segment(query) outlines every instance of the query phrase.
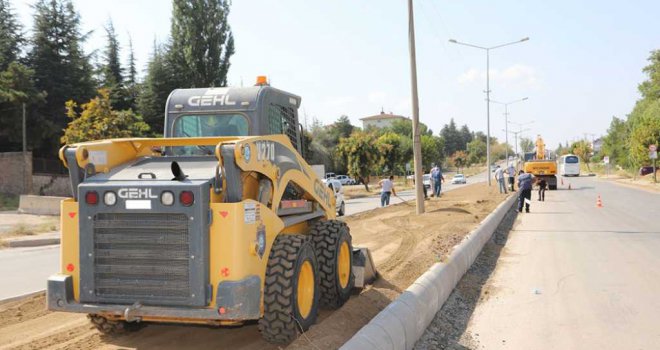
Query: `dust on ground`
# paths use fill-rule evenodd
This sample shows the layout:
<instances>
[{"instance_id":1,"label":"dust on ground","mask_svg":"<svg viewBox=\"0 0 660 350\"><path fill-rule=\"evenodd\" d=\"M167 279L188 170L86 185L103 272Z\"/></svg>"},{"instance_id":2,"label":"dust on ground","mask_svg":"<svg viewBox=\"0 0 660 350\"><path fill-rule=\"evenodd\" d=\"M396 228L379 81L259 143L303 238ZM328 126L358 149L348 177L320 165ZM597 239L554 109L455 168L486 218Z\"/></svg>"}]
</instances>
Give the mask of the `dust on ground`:
<instances>
[{"instance_id":1,"label":"dust on ground","mask_svg":"<svg viewBox=\"0 0 660 350\"><path fill-rule=\"evenodd\" d=\"M346 217L346 221L351 229L354 245L369 247L381 277L374 284L353 297L339 311L322 310L316 325L290 345L287 349L329 349L338 348L394 299L435 262L447 256L455 245L493 210L506 197L484 184L474 184L445 193L441 198L426 201L426 213L416 217L413 201ZM150 325L139 332L119 337L102 336L90 326L85 316L80 314L49 312L45 310L45 298L42 294L27 299L0 305L0 349L178 349L182 348L211 349L225 348L238 349L279 349L283 348L263 341L255 324L234 328L222 328L172 325Z\"/></svg>"}]
</instances>

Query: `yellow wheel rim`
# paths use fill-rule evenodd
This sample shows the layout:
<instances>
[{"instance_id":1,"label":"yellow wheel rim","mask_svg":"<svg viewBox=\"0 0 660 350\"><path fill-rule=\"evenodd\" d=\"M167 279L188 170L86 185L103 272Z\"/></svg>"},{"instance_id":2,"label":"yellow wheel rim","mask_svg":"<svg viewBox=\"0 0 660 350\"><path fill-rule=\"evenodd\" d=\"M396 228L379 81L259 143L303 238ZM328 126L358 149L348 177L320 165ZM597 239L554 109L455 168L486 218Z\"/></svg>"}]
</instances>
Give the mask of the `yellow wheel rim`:
<instances>
[{"instance_id":1,"label":"yellow wheel rim","mask_svg":"<svg viewBox=\"0 0 660 350\"><path fill-rule=\"evenodd\" d=\"M311 311L314 299L314 294L315 284L314 273L312 265L309 261L305 261L301 267L298 278L297 291L297 305L301 316L305 319L308 317Z\"/></svg>"},{"instance_id":2,"label":"yellow wheel rim","mask_svg":"<svg viewBox=\"0 0 660 350\"><path fill-rule=\"evenodd\" d=\"M341 244L340 248L337 267L340 285L342 289L346 288L348 285L351 266L350 265L350 254L349 247L348 243L345 241Z\"/></svg>"}]
</instances>

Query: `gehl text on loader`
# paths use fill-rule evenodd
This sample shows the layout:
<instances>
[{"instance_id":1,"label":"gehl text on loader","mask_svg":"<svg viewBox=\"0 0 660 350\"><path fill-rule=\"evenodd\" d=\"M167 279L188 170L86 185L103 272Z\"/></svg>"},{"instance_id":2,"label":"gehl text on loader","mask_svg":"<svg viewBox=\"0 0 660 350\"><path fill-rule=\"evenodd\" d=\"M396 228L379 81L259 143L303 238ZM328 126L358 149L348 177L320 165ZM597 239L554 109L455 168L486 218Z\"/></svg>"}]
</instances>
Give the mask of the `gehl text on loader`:
<instances>
[{"instance_id":1,"label":"gehl text on loader","mask_svg":"<svg viewBox=\"0 0 660 350\"><path fill-rule=\"evenodd\" d=\"M114 333L136 330L151 322L217 325L237 325L256 320L264 339L276 343L288 343L315 323L319 307L338 308L346 302L354 287L362 287L377 277L368 249L352 247L350 231L344 222L337 220L334 194L315 174L303 157L302 127L297 120L301 97L271 87L262 76L254 87L178 89L170 94L166 105L164 138L113 139L62 146L59 156L69 170L73 196L61 203L61 272L48 278L47 300L49 310L85 313L101 332Z\"/></svg>"}]
</instances>

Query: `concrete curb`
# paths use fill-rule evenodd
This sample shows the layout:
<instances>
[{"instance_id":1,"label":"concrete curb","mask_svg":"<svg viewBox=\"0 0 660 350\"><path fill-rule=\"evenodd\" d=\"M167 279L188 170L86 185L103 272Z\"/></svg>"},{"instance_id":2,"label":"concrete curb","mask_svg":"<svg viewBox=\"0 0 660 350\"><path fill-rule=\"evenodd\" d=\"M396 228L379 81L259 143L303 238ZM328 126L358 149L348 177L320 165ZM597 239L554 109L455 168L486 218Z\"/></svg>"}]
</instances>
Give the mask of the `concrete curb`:
<instances>
[{"instance_id":1,"label":"concrete curb","mask_svg":"<svg viewBox=\"0 0 660 350\"><path fill-rule=\"evenodd\" d=\"M494 232L508 211L516 201L517 195L508 198L483 220L480 225L466 236L463 241L454 247L446 262L434 264L430 269L421 276L395 300L391 303L340 348L345 350L380 349L411 349L424 332L462 277L472 264Z\"/></svg>"},{"instance_id":2,"label":"concrete curb","mask_svg":"<svg viewBox=\"0 0 660 350\"><path fill-rule=\"evenodd\" d=\"M12 297L0 300L0 305L9 303L22 299L32 297L45 292L45 289L41 289L43 290L39 290Z\"/></svg>"},{"instance_id":3,"label":"concrete curb","mask_svg":"<svg viewBox=\"0 0 660 350\"><path fill-rule=\"evenodd\" d=\"M27 247L34 247L52 245L60 245L60 237L57 238L41 238L33 239L11 240L5 240L6 246L10 248Z\"/></svg>"}]
</instances>

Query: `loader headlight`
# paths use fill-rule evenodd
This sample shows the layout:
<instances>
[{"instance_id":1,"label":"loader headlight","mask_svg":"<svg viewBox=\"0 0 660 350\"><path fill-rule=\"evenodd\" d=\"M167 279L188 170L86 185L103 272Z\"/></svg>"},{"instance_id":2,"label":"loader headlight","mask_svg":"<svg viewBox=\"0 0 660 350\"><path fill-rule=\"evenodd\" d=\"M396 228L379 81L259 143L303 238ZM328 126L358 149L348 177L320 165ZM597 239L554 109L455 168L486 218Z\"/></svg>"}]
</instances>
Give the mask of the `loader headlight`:
<instances>
[{"instance_id":1,"label":"loader headlight","mask_svg":"<svg viewBox=\"0 0 660 350\"><path fill-rule=\"evenodd\" d=\"M161 195L161 203L166 206L170 206L173 205L174 201L174 195L173 193L168 191L164 191Z\"/></svg>"},{"instance_id":2,"label":"loader headlight","mask_svg":"<svg viewBox=\"0 0 660 350\"><path fill-rule=\"evenodd\" d=\"M111 191L108 191L104 193L104 204L107 206L112 206L116 204L117 198L115 193Z\"/></svg>"}]
</instances>

